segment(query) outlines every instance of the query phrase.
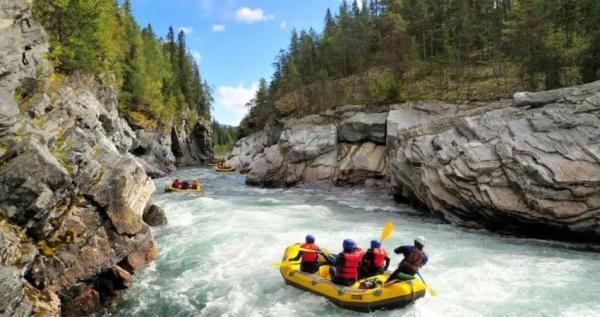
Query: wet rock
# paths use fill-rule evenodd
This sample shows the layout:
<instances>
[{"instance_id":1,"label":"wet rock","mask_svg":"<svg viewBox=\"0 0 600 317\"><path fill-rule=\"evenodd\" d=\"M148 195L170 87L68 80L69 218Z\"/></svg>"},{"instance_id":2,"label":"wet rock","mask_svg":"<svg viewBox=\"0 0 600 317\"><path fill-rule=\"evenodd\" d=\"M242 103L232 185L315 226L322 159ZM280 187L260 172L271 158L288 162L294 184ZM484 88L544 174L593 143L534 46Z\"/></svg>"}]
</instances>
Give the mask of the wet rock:
<instances>
[{"instance_id":1,"label":"wet rock","mask_svg":"<svg viewBox=\"0 0 600 317\"><path fill-rule=\"evenodd\" d=\"M164 210L160 207L150 202L146 207L144 211L143 217L143 221L150 226L154 227L157 226L162 226L168 224L168 222Z\"/></svg>"},{"instance_id":2,"label":"wet rock","mask_svg":"<svg viewBox=\"0 0 600 317\"><path fill-rule=\"evenodd\" d=\"M142 268L146 265L150 263L156 258L157 254L156 243L151 239L145 241L147 242L135 251L129 254L121 265L130 272L134 272Z\"/></svg>"}]
</instances>

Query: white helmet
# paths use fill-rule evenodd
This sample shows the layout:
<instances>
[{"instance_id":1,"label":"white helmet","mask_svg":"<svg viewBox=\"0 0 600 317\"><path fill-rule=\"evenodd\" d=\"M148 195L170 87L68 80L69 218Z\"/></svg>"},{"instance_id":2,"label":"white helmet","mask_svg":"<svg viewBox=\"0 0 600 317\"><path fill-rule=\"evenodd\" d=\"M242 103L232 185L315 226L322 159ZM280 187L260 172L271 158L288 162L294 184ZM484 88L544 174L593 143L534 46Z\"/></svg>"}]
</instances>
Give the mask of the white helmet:
<instances>
[{"instance_id":1,"label":"white helmet","mask_svg":"<svg viewBox=\"0 0 600 317\"><path fill-rule=\"evenodd\" d=\"M421 245L421 246L425 246L426 242L426 240L423 236L419 236L415 238L415 242Z\"/></svg>"}]
</instances>

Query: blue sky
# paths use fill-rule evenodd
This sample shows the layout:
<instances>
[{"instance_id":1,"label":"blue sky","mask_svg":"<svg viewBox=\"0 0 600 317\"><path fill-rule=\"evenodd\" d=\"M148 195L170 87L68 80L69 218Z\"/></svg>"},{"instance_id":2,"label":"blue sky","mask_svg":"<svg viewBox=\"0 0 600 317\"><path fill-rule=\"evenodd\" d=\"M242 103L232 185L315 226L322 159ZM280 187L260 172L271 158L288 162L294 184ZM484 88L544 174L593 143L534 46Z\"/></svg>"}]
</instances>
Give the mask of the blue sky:
<instances>
[{"instance_id":1,"label":"blue sky","mask_svg":"<svg viewBox=\"0 0 600 317\"><path fill-rule=\"evenodd\" d=\"M236 126L248 110L243 105L252 98L259 78L263 77L269 79L272 73L271 64L279 50L288 46L292 28L299 29L313 27L320 32L323 26L323 17L328 6L335 12L341 0L149 0L133 0L132 4L135 17L141 26L151 23L156 33L164 37L170 24L177 30L184 30L187 34L187 44L193 55L200 61L201 73L214 90L215 101L213 115L219 122Z\"/></svg>"}]
</instances>

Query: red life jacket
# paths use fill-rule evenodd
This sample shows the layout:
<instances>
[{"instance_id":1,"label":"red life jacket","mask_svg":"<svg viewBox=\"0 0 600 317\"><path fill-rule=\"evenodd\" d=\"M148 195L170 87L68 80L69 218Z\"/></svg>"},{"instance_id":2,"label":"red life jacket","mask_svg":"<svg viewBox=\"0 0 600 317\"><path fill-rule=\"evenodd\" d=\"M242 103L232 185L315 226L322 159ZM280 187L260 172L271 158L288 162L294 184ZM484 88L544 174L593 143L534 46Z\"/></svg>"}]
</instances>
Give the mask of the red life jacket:
<instances>
[{"instance_id":1,"label":"red life jacket","mask_svg":"<svg viewBox=\"0 0 600 317\"><path fill-rule=\"evenodd\" d=\"M374 248L372 249L373 255L373 262L368 264L377 268L383 268L385 265L385 258L387 257L387 253L384 249L380 248Z\"/></svg>"},{"instance_id":2,"label":"red life jacket","mask_svg":"<svg viewBox=\"0 0 600 317\"><path fill-rule=\"evenodd\" d=\"M351 253L343 253L344 258L344 262L343 266L338 266L336 270L336 276L340 278L356 279L358 275L358 267L364 253L362 250L358 250Z\"/></svg>"},{"instance_id":3,"label":"red life jacket","mask_svg":"<svg viewBox=\"0 0 600 317\"><path fill-rule=\"evenodd\" d=\"M318 253L316 252L302 252L302 262L316 262L318 259ZM299 246L304 249L308 249L317 251L318 250L318 246L316 244L312 243L306 243Z\"/></svg>"}]
</instances>

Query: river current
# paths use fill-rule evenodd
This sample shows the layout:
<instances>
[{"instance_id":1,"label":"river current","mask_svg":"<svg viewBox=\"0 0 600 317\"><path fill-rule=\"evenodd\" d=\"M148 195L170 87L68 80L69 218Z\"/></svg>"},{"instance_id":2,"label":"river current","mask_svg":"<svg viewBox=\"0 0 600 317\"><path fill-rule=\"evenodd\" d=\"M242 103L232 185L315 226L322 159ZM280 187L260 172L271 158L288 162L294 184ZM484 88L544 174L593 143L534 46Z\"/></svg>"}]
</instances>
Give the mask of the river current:
<instances>
[{"instance_id":1,"label":"river current","mask_svg":"<svg viewBox=\"0 0 600 317\"><path fill-rule=\"evenodd\" d=\"M243 176L236 173L218 174L209 169L189 169L178 171L169 178L156 180L157 191L154 201L164 209L170 224L155 230L159 251L156 261L136 274L132 288L126 291L123 300L110 315L119 316L365 316L600 316L600 253L586 250L582 245L498 235L481 230L469 230L443 223L396 202L384 192L364 189L333 189L325 187L304 187L289 189L264 189L245 186ZM416 235L424 235L427 240L426 250L431 260L421 271L423 278L437 291L438 297L427 296L402 309L362 314L340 309L324 298L287 286L272 263L280 260L286 245L302 241L307 233L315 234L318 245L339 253L343 239L352 238L365 248L370 240L378 237L387 219L395 223L395 230L383 246L390 251L401 244L410 244ZM165 194L161 189L174 178L200 178L205 187L204 193L181 193ZM391 269L396 267L401 256L392 255Z\"/></svg>"}]
</instances>

